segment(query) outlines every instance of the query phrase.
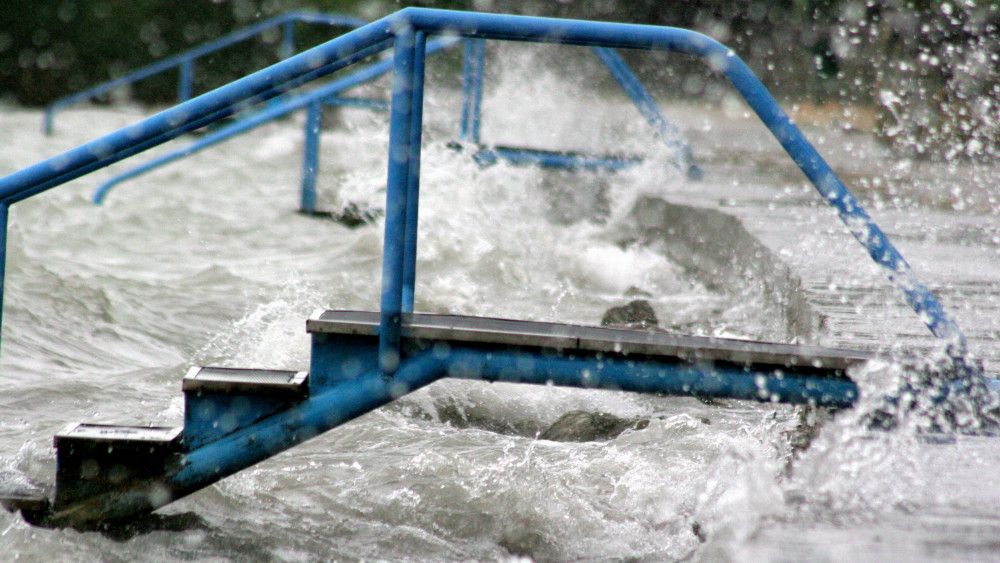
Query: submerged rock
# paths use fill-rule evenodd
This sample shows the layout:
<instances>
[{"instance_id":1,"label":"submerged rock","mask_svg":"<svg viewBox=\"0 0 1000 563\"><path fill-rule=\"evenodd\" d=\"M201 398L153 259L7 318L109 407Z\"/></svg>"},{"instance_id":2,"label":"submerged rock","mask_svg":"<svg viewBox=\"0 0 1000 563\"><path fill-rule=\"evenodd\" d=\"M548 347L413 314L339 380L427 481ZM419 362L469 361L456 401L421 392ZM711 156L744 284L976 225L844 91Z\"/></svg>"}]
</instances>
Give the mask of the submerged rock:
<instances>
[{"instance_id":1,"label":"submerged rock","mask_svg":"<svg viewBox=\"0 0 1000 563\"><path fill-rule=\"evenodd\" d=\"M640 430L646 428L649 424L649 419L626 419L607 413L577 410L568 412L562 416L551 426L539 435L539 439L545 440L567 442L577 442L613 439L627 430Z\"/></svg>"},{"instance_id":2,"label":"submerged rock","mask_svg":"<svg viewBox=\"0 0 1000 563\"><path fill-rule=\"evenodd\" d=\"M628 328L646 330L658 328L658 320L652 307L647 300L636 299L623 306L613 307L607 310L601 319L601 326L617 328Z\"/></svg>"},{"instance_id":3,"label":"submerged rock","mask_svg":"<svg viewBox=\"0 0 1000 563\"><path fill-rule=\"evenodd\" d=\"M340 210L329 215L332 220L349 228L353 228L373 223L385 213L380 209L363 209L353 202L347 204Z\"/></svg>"},{"instance_id":4,"label":"submerged rock","mask_svg":"<svg viewBox=\"0 0 1000 563\"><path fill-rule=\"evenodd\" d=\"M782 433L790 446L790 456L786 468L786 472L790 472L792 463L801 457L804 452L808 450L824 425L832 419L834 410L808 405L796 405L796 423L794 427Z\"/></svg>"},{"instance_id":5,"label":"submerged rock","mask_svg":"<svg viewBox=\"0 0 1000 563\"><path fill-rule=\"evenodd\" d=\"M631 286L622 294L626 297L653 297L652 293L640 288L635 286Z\"/></svg>"},{"instance_id":6,"label":"submerged rock","mask_svg":"<svg viewBox=\"0 0 1000 563\"><path fill-rule=\"evenodd\" d=\"M0 506L11 512L20 510L26 521L34 523L41 523L49 512L50 508L51 487L38 484L26 475L17 470L0 470Z\"/></svg>"}]
</instances>

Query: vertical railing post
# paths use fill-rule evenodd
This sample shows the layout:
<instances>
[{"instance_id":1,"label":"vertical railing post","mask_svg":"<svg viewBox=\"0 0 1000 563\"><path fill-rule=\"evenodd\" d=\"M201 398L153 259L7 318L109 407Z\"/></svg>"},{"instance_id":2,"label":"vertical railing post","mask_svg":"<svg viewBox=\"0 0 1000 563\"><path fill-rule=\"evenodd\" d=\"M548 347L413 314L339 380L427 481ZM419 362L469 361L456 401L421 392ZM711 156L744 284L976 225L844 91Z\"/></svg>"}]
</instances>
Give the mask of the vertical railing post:
<instances>
[{"instance_id":1,"label":"vertical railing post","mask_svg":"<svg viewBox=\"0 0 1000 563\"><path fill-rule=\"evenodd\" d=\"M186 59L181 63L179 68L180 72L178 91L178 103L184 102L191 99L193 90L194 59Z\"/></svg>"},{"instance_id":2,"label":"vertical railing post","mask_svg":"<svg viewBox=\"0 0 1000 563\"><path fill-rule=\"evenodd\" d=\"M280 48L279 55L282 60L289 58L295 54L295 21L291 20L282 23L282 40Z\"/></svg>"},{"instance_id":3,"label":"vertical railing post","mask_svg":"<svg viewBox=\"0 0 1000 563\"><path fill-rule=\"evenodd\" d=\"M300 208L301 213L314 214L316 209L316 185L318 173L319 150L323 105L319 100L308 105L305 128L303 155L303 172L301 189Z\"/></svg>"},{"instance_id":4,"label":"vertical railing post","mask_svg":"<svg viewBox=\"0 0 1000 563\"><path fill-rule=\"evenodd\" d=\"M379 366L383 373L388 376L394 373L400 362L400 349L404 252L406 231L407 201L414 147L411 147L414 79L413 75L415 34L411 26L396 30L395 39L388 168L384 249L382 273L382 287L379 338Z\"/></svg>"},{"instance_id":5,"label":"vertical railing post","mask_svg":"<svg viewBox=\"0 0 1000 563\"><path fill-rule=\"evenodd\" d=\"M43 131L46 136L50 136L52 134L54 126L53 124L54 120L54 108L51 104L44 109Z\"/></svg>"},{"instance_id":6,"label":"vertical railing post","mask_svg":"<svg viewBox=\"0 0 1000 563\"><path fill-rule=\"evenodd\" d=\"M3 308L5 281L5 276L7 253L7 245L9 206L8 202L0 202L0 332L2 332L3 322ZM0 346L0 352L2 352L2 346ZM0 343L2 343L2 338L0 338Z\"/></svg>"},{"instance_id":7,"label":"vertical railing post","mask_svg":"<svg viewBox=\"0 0 1000 563\"><path fill-rule=\"evenodd\" d=\"M422 138L422 116L424 85L424 72L426 52L426 34L421 31L416 33L414 42L412 103L410 127L410 156L404 253L402 297L402 312L414 312L414 303L416 270L417 238L419 208L420 150Z\"/></svg>"},{"instance_id":8,"label":"vertical railing post","mask_svg":"<svg viewBox=\"0 0 1000 563\"><path fill-rule=\"evenodd\" d=\"M460 140L478 144L480 140L480 122L484 61L485 41L481 39L471 39L466 38L463 69L463 105Z\"/></svg>"}]
</instances>

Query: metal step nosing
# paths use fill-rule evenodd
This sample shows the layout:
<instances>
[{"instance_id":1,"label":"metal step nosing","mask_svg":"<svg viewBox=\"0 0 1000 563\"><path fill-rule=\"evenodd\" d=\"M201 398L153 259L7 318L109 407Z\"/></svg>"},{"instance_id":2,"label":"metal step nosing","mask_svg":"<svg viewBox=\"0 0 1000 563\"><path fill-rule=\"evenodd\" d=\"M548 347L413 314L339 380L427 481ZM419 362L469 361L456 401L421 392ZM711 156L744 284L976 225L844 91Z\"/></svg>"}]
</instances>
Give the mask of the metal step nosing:
<instances>
[{"instance_id":1,"label":"metal step nosing","mask_svg":"<svg viewBox=\"0 0 1000 563\"><path fill-rule=\"evenodd\" d=\"M860 351L708 337L677 335L660 332L461 316L456 315L404 314L401 328L403 337L419 340L547 348L565 351L577 350L594 353L635 354L678 359L689 362L723 362L739 365L793 369L799 368L841 371L878 356L871 353ZM380 315L376 312L348 311L321 311L314 314L307 322L307 331L314 333L377 335Z\"/></svg>"},{"instance_id":2,"label":"metal step nosing","mask_svg":"<svg viewBox=\"0 0 1000 563\"><path fill-rule=\"evenodd\" d=\"M235 394L286 394L302 396L307 393L308 371L270 370L231 368L204 367L194 366L183 379L182 388L185 393L204 392Z\"/></svg>"},{"instance_id":3,"label":"metal step nosing","mask_svg":"<svg viewBox=\"0 0 1000 563\"><path fill-rule=\"evenodd\" d=\"M74 444L90 444L95 445L105 443L109 445L118 447L130 445L140 447L173 447L179 443L184 427L163 427L119 425L84 423L71 423L66 426L54 436L54 446L58 449L61 445Z\"/></svg>"}]
</instances>

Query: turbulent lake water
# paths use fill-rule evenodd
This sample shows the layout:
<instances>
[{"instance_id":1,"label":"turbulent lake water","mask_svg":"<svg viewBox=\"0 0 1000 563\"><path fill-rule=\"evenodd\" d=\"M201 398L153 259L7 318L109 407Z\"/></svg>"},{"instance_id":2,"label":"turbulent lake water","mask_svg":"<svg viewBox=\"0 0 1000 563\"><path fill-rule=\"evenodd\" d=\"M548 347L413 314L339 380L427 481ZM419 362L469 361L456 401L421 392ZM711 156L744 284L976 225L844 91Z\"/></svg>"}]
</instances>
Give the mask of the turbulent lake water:
<instances>
[{"instance_id":1,"label":"turbulent lake water","mask_svg":"<svg viewBox=\"0 0 1000 563\"><path fill-rule=\"evenodd\" d=\"M794 407L543 387L443 381L164 508L159 526L117 534L33 528L12 513L0 512L0 551L4 560L301 561L333 560L742 561L994 560L1000 539L1000 441L988 437L926 438L915 419L890 432L869 432L863 416L898 379L901 366L878 364L854 373L865 394L860 405L825 424L807 452L792 453L800 413ZM50 481L55 471L51 436L68 422L179 425L184 411L179 381L192 364L307 370L309 354L305 318L318 308L378 309L382 223L353 228L296 214L302 135L301 116L282 121L118 187L101 208L87 200L100 181L146 157L116 165L13 207L9 240L0 379L0 467ZM691 184L671 170L639 116L617 99L602 105L591 96L537 103L552 87L542 75L532 88L486 99L485 137L494 142L524 141L535 147L651 153L651 164L614 175L551 173L502 165L482 169L451 147L458 109L451 95L428 93L416 310L591 324L638 292L648 296L663 326L700 334L788 341L769 304L729 283L713 283L652 247L617 244L635 198L648 193L680 204L721 210L738 218L803 284L819 329L809 338L825 345L936 354L938 345L763 128L731 99L720 107L668 106L666 113L686 134L705 169L705 180ZM915 162L894 157L873 141L853 112L829 108L801 125L962 325L989 372L1000 370L997 336L1000 230L996 166ZM342 127L323 133L320 207L383 205L387 118L359 110L344 110ZM7 174L145 116L132 106L72 109L59 116L53 138L40 135L41 112L5 105L0 110L0 174ZM535 438L564 413L580 409L651 420L649 426L608 441L567 443ZM604 190L607 205L585 198L566 209L567 191Z\"/></svg>"}]
</instances>

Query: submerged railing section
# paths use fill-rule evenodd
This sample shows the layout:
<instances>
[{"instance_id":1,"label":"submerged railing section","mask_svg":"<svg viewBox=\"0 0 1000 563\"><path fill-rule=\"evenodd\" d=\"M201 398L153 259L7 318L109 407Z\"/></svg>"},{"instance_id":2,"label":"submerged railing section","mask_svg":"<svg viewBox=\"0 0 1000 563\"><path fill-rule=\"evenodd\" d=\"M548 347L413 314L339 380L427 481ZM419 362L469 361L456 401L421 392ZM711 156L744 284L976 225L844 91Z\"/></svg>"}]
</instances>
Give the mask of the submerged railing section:
<instances>
[{"instance_id":1,"label":"submerged railing section","mask_svg":"<svg viewBox=\"0 0 1000 563\"><path fill-rule=\"evenodd\" d=\"M474 157L480 164L490 165L502 159L515 164L530 164L553 168L572 169L578 168L616 170L629 167L641 162L640 158L594 155L561 152L519 147L482 147L481 132L481 113L485 51L484 39L468 39L466 43L466 49L463 70L463 105L461 123L460 140L473 143L479 147ZM680 131L664 117L658 105L617 52L611 48L591 47L593 51L650 125L655 135L670 148L673 154L673 163L688 179L697 180L702 178L703 172L692 154L690 146Z\"/></svg>"},{"instance_id":2,"label":"submerged railing section","mask_svg":"<svg viewBox=\"0 0 1000 563\"><path fill-rule=\"evenodd\" d=\"M91 100L113 92L117 89L172 69L179 69L177 102L184 102L192 97L196 61L201 57L261 35L275 28L281 28L280 59L287 59L295 53L295 23L320 24L334 27L355 28L365 25L368 21L351 16L300 11L287 13L258 23L178 54L158 61L143 68L77 93L59 99L45 108L43 128L47 135L53 133L55 113L66 107L87 100Z\"/></svg>"}]
</instances>

